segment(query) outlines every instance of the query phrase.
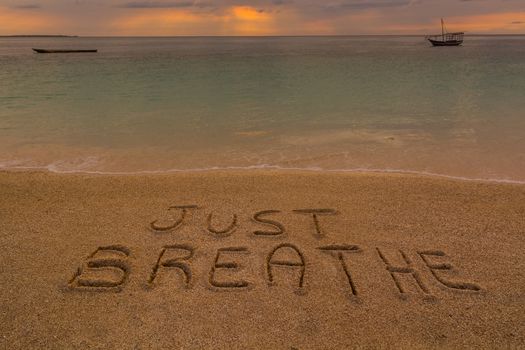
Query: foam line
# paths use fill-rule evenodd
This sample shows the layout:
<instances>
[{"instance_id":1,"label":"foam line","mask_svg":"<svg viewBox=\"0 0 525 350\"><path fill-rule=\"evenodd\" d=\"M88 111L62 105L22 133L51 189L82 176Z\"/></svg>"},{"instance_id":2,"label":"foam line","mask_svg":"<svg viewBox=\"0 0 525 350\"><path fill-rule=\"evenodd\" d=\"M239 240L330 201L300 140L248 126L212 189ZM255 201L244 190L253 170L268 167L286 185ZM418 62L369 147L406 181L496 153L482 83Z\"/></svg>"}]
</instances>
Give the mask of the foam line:
<instances>
[{"instance_id":1,"label":"foam line","mask_svg":"<svg viewBox=\"0 0 525 350\"><path fill-rule=\"evenodd\" d=\"M41 166L2 166L0 163L0 170L9 171L48 171L52 173L67 174L113 175L149 175L160 174L183 173L236 170L234 171L267 170L290 171L326 172L327 173L360 173L364 174L368 173L385 174L406 174L451 179L456 180L495 183L516 184L525 184L525 180L517 180L493 178L474 178L436 173L424 171L385 168L387 169L373 168L330 169L325 169L318 167L309 167L305 168L295 167L283 167L276 165L262 164L242 167L242 166L213 167L205 168L172 169L162 170L121 171L108 171L86 170L75 169L71 170L58 170L55 165Z\"/></svg>"}]
</instances>

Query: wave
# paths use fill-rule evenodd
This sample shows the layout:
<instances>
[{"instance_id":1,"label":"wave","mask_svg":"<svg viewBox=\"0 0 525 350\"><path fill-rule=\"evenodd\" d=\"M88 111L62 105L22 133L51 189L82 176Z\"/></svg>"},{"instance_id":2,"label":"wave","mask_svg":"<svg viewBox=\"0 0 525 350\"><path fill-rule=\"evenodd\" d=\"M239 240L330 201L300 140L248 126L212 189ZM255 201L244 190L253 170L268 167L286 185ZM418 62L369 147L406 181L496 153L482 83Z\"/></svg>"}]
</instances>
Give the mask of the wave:
<instances>
[{"instance_id":1,"label":"wave","mask_svg":"<svg viewBox=\"0 0 525 350\"><path fill-rule=\"evenodd\" d=\"M485 178L460 176L406 169L378 168L360 168L338 169L327 169L319 167L285 167L277 165L265 164L261 164L246 166L235 166L196 168L157 170L117 171L108 171L77 169L62 169L56 164L51 164L44 166L21 166L4 164L0 163L0 171L47 171L52 173L65 174L109 175L155 175L175 173L185 173L217 171L245 171L260 170L293 171L319 172L328 173L359 173L364 174L368 173L383 174L403 174L450 179L454 180L511 184L525 184L525 180L517 180L501 178Z\"/></svg>"}]
</instances>

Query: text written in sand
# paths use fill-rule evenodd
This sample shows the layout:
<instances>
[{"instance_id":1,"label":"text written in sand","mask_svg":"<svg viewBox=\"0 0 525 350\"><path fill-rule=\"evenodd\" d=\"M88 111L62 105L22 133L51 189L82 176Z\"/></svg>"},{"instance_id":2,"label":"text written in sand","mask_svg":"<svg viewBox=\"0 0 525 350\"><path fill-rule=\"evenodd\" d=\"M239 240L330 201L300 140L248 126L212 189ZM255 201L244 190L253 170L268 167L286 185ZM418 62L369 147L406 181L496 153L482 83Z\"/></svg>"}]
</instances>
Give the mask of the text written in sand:
<instances>
[{"instance_id":1,"label":"text written in sand","mask_svg":"<svg viewBox=\"0 0 525 350\"><path fill-rule=\"evenodd\" d=\"M218 225L212 211L205 216L204 228L209 234L219 238L215 247L211 248L209 244L201 247L196 242L184 241L160 245L155 250L155 258L150 261L145 261L134 254L135 250L123 245L107 245L96 248L86 257L70 279L68 285L69 289L80 291L119 292L125 288L134 272L133 268L137 263L147 265L147 275L136 272L146 290L153 291L173 278L181 288L192 289L201 286L213 291L241 291L256 288L276 288L287 286L298 295L304 295L310 285L314 285L314 279L322 278L324 284L331 284L336 288L341 289L352 298L362 298L366 293L366 280L370 280L370 273L374 273L384 284L385 289L404 297L417 294L434 299L440 291L456 291L467 293L478 292L482 289L478 284L462 279L444 251L437 249L394 249L390 247L367 247L348 242L321 244L327 235L322 222L332 216L340 215L336 209L324 208L294 209L291 214L303 216L310 222L313 235L319 240L319 244L305 251L300 245L290 241L286 235L287 227L275 217L282 212L274 209L258 211L250 218L261 227L250 232L255 244L223 245L220 239L232 235L239 227L239 217L233 213L228 222ZM187 222L189 213L200 209L195 204L169 207L179 213L168 221L154 220L149 225L150 232L157 236L176 231ZM367 274L357 271L357 266L367 266ZM261 237L268 237L268 245L259 244Z\"/></svg>"}]
</instances>

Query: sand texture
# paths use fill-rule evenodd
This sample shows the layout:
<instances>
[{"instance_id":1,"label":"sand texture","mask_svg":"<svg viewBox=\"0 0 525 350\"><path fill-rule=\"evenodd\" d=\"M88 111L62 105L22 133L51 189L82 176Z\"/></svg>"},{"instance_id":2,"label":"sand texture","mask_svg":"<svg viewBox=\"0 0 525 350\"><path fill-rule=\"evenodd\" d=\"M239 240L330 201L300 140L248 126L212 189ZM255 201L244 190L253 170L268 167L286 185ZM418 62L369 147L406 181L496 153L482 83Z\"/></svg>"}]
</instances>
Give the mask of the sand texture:
<instances>
[{"instance_id":1,"label":"sand texture","mask_svg":"<svg viewBox=\"0 0 525 350\"><path fill-rule=\"evenodd\" d=\"M134 176L63 175L46 173L0 172L0 349L66 348L91 349L282 349L417 348L525 348L525 185L470 182L417 176L299 172L254 171L250 172L213 172Z\"/></svg>"}]
</instances>

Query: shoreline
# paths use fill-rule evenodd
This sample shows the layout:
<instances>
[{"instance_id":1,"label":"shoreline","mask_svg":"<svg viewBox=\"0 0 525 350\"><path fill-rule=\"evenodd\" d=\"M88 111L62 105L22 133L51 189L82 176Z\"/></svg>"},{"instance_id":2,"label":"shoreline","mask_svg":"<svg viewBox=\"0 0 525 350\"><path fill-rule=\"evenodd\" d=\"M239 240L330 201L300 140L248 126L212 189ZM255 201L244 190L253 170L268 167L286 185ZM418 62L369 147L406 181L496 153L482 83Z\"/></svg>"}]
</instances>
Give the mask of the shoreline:
<instances>
[{"instance_id":1,"label":"shoreline","mask_svg":"<svg viewBox=\"0 0 525 350\"><path fill-rule=\"evenodd\" d=\"M473 178L420 171L395 169L332 169L310 168L286 168L278 166L262 165L261 166L210 168L158 170L150 170L123 172L74 170L68 171L62 171L52 170L47 167L22 167L0 168L0 174L5 173L38 173L64 175L95 176L157 176L183 174L229 173L250 174L262 173L291 174L316 174L321 175L328 174L374 176L399 176L416 177L466 182L494 184L525 185L525 180L497 179Z\"/></svg>"}]
</instances>

